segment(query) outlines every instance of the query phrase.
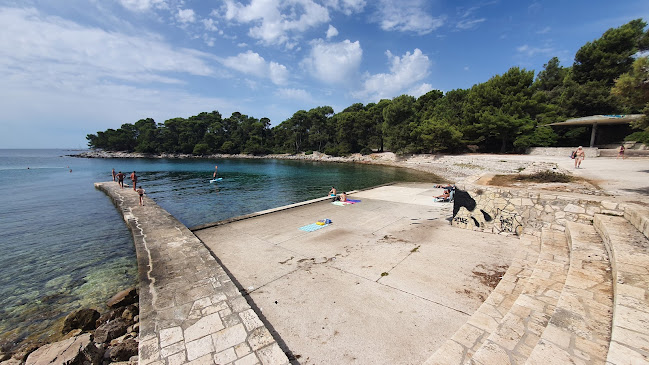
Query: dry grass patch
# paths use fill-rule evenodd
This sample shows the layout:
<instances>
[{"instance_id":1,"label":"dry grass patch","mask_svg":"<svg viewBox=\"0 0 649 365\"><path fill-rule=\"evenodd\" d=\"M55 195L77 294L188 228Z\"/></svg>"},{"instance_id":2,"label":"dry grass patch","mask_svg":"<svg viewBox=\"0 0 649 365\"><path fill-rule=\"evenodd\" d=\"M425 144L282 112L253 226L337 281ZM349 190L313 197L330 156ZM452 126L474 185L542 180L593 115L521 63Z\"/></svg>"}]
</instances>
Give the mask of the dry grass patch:
<instances>
[{"instance_id":1,"label":"dry grass patch","mask_svg":"<svg viewBox=\"0 0 649 365\"><path fill-rule=\"evenodd\" d=\"M542 171L537 173L523 175L519 174L509 175L496 175L491 178L490 185L509 186L516 182L539 183L569 183L575 181L577 178L566 174L552 171Z\"/></svg>"}]
</instances>

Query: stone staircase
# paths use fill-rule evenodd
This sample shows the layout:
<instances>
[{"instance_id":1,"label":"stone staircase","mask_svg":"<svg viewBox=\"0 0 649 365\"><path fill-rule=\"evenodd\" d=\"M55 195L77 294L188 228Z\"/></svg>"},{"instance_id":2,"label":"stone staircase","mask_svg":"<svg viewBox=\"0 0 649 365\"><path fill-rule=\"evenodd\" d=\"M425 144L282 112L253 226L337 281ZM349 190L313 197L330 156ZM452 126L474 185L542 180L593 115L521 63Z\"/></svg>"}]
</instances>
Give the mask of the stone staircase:
<instances>
[{"instance_id":1,"label":"stone staircase","mask_svg":"<svg viewBox=\"0 0 649 365\"><path fill-rule=\"evenodd\" d=\"M521 249L497 287L465 324L428 359L424 364L477 364L481 365L504 364L649 364L649 209L633 204L627 204L624 217L600 214L594 215L593 224L566 222L565 232L543 228L538 236L524 234L521 238Z\"/></svg>"}]
</instances>

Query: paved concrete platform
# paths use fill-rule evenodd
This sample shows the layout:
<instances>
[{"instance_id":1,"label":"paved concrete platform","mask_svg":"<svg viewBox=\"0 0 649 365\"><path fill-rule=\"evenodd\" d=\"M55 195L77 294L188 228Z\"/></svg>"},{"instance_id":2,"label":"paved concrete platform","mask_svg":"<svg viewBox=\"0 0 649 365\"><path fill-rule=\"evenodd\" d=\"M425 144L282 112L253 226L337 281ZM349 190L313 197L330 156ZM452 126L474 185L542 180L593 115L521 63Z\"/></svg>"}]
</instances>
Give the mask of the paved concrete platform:
<instances>
[{"instance_id":1,"label":"paved concrete platform","mask_svg":"<svg viewBox=\"0 0 649 365\"><path fill-rule=\"evenodd\" d=\"M301 364L421 364L465 322L487 297L510 263L519 243L516 237L479 233L451 227L446 219L452 215L452 204L432 202L432 196L441 194L441 189L431 189L429 184L397 184L355 193L349 198L362 200L357 204L341 206L322 201L270 214L193 231L233 276ZM333 224L313 232L304 232L298 228L321 219L331 219Z\"/></svg>"}]
</instances>

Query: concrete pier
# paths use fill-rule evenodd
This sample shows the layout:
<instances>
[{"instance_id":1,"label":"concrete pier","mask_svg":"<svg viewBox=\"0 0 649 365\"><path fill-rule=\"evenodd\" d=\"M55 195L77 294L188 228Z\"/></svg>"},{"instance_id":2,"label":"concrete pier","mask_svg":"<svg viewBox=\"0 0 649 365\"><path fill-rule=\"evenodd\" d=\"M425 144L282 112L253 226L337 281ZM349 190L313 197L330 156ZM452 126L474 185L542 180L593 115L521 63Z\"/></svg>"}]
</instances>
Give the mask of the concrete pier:
<instances>
[{"instance_id":1,"label":"concrete pier","mask_svg":"<svg viewBox=\"0 0 649 365\"><path fill-rule=\"evenodd\" d=\"M139 206L137 193L128 188L121 189L115 181L94 184L110 197L121 212L133 236L137 254L140 298L140 328L139 365L206 364L289 364L288 358L264 323L249 304L223 268L193 233L167 212L150 199L145 198L144 206Z\"/></svg>"}]
</instances>

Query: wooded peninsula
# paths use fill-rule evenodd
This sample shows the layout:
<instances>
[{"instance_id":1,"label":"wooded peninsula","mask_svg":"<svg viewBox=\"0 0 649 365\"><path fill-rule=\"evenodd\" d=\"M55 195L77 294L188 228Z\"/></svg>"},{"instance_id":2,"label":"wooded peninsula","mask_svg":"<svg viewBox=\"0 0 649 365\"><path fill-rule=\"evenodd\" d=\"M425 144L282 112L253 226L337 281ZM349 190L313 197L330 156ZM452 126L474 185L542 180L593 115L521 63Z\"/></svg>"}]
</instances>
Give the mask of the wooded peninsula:
<instances>
[{"instance_id":1,"label":"wooded peninsula","mask_svg":"<svg viewBox=\"0 0 649 365\"><path fill-rule=\"evenodd\" d=\"M224 119L218 111L206 112L187 118L173 118L159 124L150 118L124 124L118 129L110 129L87 135L89 147L107 150L149 153L176 153L202 155L218 153L240 154L296 153L318 151L334 156L387 150L397 153L520 152L530 146L572 146L588 143L590 127L550 127L546 125L581 116L642 113L646 116L629 127L619 125L606 131L610 141L631 140L649 144L649 32L646 21L637 19L616 28L609 29L599 38L582 46L575 55L572 66L561 66L558 57L552 57L538 74L516 67L468 89L458 89L446 92L432 90L418 98L406 95L367 104L356 103L336 114L330 105L297 111L288 119L273 127L269 118L259 119L237 112Z\"/></svg>"}]
</instances>

